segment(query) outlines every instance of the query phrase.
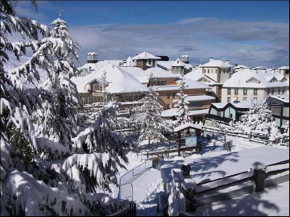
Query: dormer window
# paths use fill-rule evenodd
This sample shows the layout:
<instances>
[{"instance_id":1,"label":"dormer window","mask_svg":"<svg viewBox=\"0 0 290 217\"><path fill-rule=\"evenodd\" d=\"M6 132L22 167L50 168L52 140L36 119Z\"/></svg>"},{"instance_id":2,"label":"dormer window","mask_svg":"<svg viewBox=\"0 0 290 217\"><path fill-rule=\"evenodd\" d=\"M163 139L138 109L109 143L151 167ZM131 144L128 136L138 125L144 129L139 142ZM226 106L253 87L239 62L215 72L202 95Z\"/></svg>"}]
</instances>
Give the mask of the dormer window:
<instances>
[{"instance_id":1,"label":"dormer window","mask_svg":"<svg viewBox=\"0 0 290 217\"><path fill-rule=\"evenodd\" d=\"M102 85L98 84L93 84L93 91L102 91Z\"/></svg>"}]
</instances>

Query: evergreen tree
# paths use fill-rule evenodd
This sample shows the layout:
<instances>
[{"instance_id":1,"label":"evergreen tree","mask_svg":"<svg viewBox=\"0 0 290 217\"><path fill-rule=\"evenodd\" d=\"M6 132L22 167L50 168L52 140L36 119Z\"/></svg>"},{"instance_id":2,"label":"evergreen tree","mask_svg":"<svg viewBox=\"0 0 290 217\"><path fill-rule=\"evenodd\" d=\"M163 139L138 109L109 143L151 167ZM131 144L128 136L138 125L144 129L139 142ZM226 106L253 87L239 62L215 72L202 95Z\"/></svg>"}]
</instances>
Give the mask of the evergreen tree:
<instances>
[{"instance_id":1,"label":"evergreen tree","mask_svg":"<svg viewBox=\"0 0 290 217\"><path fill-rule=\"evenodd\" d=\"M77 128L77 117L76 108L81 105L76 86L71 82L70 78L78 73L78 71L73 61L78 59L77 51L77 44L70 38L67 26L65 21L61 19L61 12L59 18L52 22L53 29L50 32L50 40L56 40L62 43L62 47L60 47L56 50L54 50L54 64L48 71L48 79L39 87L42 89L50 93L50 99L44 102L42 107L45 108L45 112L36 111L35 116L37 122L37 129L38 137L44 137L49 139L71 149L71 138L76 136Z\"/></svg>"},{"instance_id":2,"label":"evergreen tree","mask_svg":"<svg viewBox=\"0 0 290 217\"><path fill-rule=\"evenodd\" d=\"M50 31L47 26L28 19L21 19L16 16L10 1L1 0L0 9L0 48L0 138L1 152L0 177L1 215L90 215L109 214L116 211L122 204L105 194L96 193L97 189L107 189L110 182L116 184L117 165L123 167L119 160L120 156L126 163L127 159L124 155L124 148L127 143L118 135L113 132L114 126L114 120L111 116L114 112L107 108L97 119L95 124L80 134L76 138L72 138L76 133L76 108L78 101L76 86L68 80L76 71L73 61L77 58L75 43L69 38L68 31L65 21L58 19L52 23L53 27ZM5 70L10 60L7 53L14 54L18 59L26 54L27 49L31 50L33 54L25 63L11 70ZM24 37L22 41L16 42L10 42L7 35L14 32L18 32ZM38 88L37 84L40 79L39 70L44 70L47 74L48 80ZM33 84L36 88L28 89L24 86L24 82ZM37 129L35 133L35 125Z\"/></svg>"},{"instance_id":3,"label":"evergreen tree","mask_svg":"<svg viewBox=\"0 0 290 217\"><path fill-rule=\"evenodd\" d=\"M157 140L162 141L167 139L163 136L163 134L167 129L165 121L163 120L161 116L163 109L162 105L160 104L159 95L159 94L154 91L151 87L149 87L149 91L143 99L141 99L142 105L140 108L140 112L142 112L146 115L142 118L142 120L140 128L141 130L139 140L141 141L145 140L149 140L149 146L151 145L151 141L153 140ZM151 73L149 80L150 82L152 78L152 74Z\"/></svg>"},{"instance_id":4,"label":"evergreen tree","mask_svg":"<svg viewBox=\"0 0 290 217\"><path fill-rule=\"evenodd\" d=\"M191 122L191 121L188 115L188 101L186 101L187 95L184 93L185 89L185 82L184 77L182 74L182 78L180 81L180 93L177 94L178 98L178 100L174 100L175 105L174 106L179 109L178 110L176 116L177 120L173 122L174 127L177 127L183 124L185 124Z\"/></svg>"}]
</instances>

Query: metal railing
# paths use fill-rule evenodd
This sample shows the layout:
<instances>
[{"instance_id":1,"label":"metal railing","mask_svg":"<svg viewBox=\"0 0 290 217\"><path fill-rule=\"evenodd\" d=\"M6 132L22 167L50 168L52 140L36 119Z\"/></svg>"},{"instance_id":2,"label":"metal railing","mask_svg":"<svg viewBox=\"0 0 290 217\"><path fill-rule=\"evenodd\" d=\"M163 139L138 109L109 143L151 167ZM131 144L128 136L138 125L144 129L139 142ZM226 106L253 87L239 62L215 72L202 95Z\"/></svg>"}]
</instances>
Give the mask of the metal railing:
<instances>
[{"instance_id":1,"label":"metal railing","mask_svg":"<svg viewBox=\"0 0 290 217\"><path fill-rule=\"evenodd\" d=\"M152 161L150 160L146 160L146 161L132 169L119 178L119 188L118 199L129 199L130 197L133 202L133 186L132 182L145 172L148 168L152 167ZM127 189L128 191L128 185L132 186L131 187L131 195L126 195L125 198L123 198L122 193L123 191Z\"/></svg>"}]
</instances>

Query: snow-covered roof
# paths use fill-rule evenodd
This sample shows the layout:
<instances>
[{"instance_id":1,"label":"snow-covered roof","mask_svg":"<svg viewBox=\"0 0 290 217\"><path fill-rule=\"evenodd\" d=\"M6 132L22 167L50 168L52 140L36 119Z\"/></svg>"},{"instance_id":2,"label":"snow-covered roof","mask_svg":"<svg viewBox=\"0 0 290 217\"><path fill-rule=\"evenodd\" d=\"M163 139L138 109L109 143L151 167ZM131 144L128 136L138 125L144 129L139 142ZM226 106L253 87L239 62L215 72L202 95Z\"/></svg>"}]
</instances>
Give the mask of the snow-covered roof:
<instances>
[{"instance_id":1,"label":"snow-covered roof","mask_svg":"<svg viewBox=\"0 0 290 217\"><path fill-rule=\"evenodd\" d=\"M206 85L189 79L185 79L185 88L186 90L195 89L207 89L210 88ZM176 81L177 85L172 85L156 86L151 87L156 91L172 91L174 90L178 91L180 90L179 81Z\"/></svg>"},{"instance_id":2,"label":"snow-covered roof","mask_svg":"<svg viewBox=\"0 0 290 217\"><path fill-rule=\"evenodd\" d=\"M126 61L126 66L134 66L134 64L133 59L129 56Z\"/></svg>"},{"instance_id":3,"label":"snow-covered roof","mask_svg":"<svg viewBox=\"0 0 290 217\"><path fill-rule=\"evenodd\" d=\"M270 95L269 98L273 98L285 103L289 103L289 95Z\"/></svg>"},{"instance_id":4,"label":"snow-covered roof","mask_svg":"<svg viewBox=\"0 0 290 217\"><path fill-rule=\"evenodd\" d=\"M172 66L173 67L185 67L186 65L178 58L174 63Z\"/></svg>"},{"instance_id":5,"label":"snow-covered roof","mask_svg":"<svg viewBox=\"0 0 290 217\"><path fill-rule=\"evenodd\" d=\"M278 73L274 73L271 69L271 71L265 70L267 71L245 69L245 70L237 72L238 73L233 74L231 78L226 81L223 86L223 87L230 88L228 87L237 88L263 88L278 87L289 86L289 79L283 76ZM276 77L278 81L279 82L269 82L275 77ZM282 82L283 78L285 81ZM253 79L253 82L250 81Z\"/></svg>"},{"instance_id":6,"label":"snow-covered roof","mask_svg":"<svg viewBox=\"0 0 290 217\"><path fill-rule=\"evenodd\" d=\"M171 108L173 109L164 110L161 115L161 117L167 118L166 117L168 118L172 117L176 115L178 111L178 108Z\"/></svg>"},{"instance_id":7,"label":"snow-covered roof","mask_svg":"<svg viewBox=\"0 0 290 217\"><path fill-rule=\"evenodd\" d=\"M106 72L106 81L110 84L106 87L106 91L112 94L121 93L127 93L144 92L148 91L148 88L143 85L134 77L117 66L113 64L109 64L100 68L100 70L93 72L90 74L84 77L77 77L72 78L73 82L77 85L78 91L81 93L86 93L87 91L88 85L91 81L102 78L104 72Z\"/></svg>"},{"instance_id":8,"label":"snow-covered roof","mask_svg":"<svg viewBox=\"0 0 290 217\"><path fill-rule=\"evenodd\" d=\"M253 69L255 70L264 70L268 69L264 66L258 66Z\"/></svg>"},{"instance_id":9,"label":"snow-covered roof","mask_svg":"<svg viewBox=\"0 0 290 217\"><path fill-rule=\"evenodd\" d=\"M118 65L124 61L122 60L100 60L96 63L87 63L80 67L78 68L81 69L87 69L89 72L89 68L92 71L97 71L102 67L109 64L113 64L117 66L120 66Z\"/></svg>"},{"instance_id":10,"label":"snow-covered roof","mask_svg":"<svg viewBox=\"0 0 290 217\"><path fill-rule=\"evenodd\" d=\"M175 116L177 114L178 110L178 108L174 108L166 110L165 110L162 112L161 117L165 118L169 118ZM187 112L188 116L193 116L204 115L208 114L209 109L203 109L199 110L190 110Z\"/></svg>"},{"instance_id":11,"label":"snow-covered roof","mask_svg":"<svg viewBox=\"0 0 290 217\"><path fill-rule=\"evenodd\" d=\"M185 89L207 89L209 88L208 85L204 84L201 83L190 79L184 79L185 85ZM179 81L176 82L179 83Z\"/></svg>"},{"instance_id":12,"label":"snow-covered roof","mask_svg":"<svg viewBox=\"0 0 290 217\"><path fill-rule=\"evenodd\" d=\"M260 100L262 101L256 100L254 101L238 101L226 103L212 103L212 105L219 109L223 109L224 108L229 104L230 104L237 108L242 108L249 109L255 105L261 105L266 101L264 100Z\"/></svg>"},{"instance_id":13,"label":"snow-covered roof","mask_svg":"<svg viewBox=\"0 0 290 217\"><path fill-rule=\"evenodd\" d=\"M172 68L172 67L176 61L157 61L157 66L164 69L168 70ZM187 64L183 62L182 63L184 64L184 68L189 69L193 67L191 64Z\"/></svg>"},{"instance_id":14,"label":"snow-covered roof","mask_svg":"<svg viewBox=\"0 0 290 217\"><path fill-rule=\"evenodd\" d=\"M203 67L214 67L225 68L229 68L233 66L221 60L212 60L210 61L209 62L202 65L200 66Z\"/></svg>"},{"instance_id":15,"label":"snow-covered roof","mask_svg":"<svg viewBox=\"0 0 290 217\"><path fill-rule=\"evenodd\" d=\"M153 74L153 78L179 78L179 76L168 71L162 69L158 67L151 67L146 70L144 70L139 67L122 67L120 68L133 76L141 83L148 83L149 77L151 73Z\"/></svg>"},{"instance_id":16,"label":"snow-covered roof","mask_svg":"<svg viewBox=\"0 0 290 217\"><path fill-rule=\"evenodd\" d=\"M186 97L186 101L190 102L201 101L215 100L215 97L210 96L206 95L199 95L195 96L188 96Z\"/></svg>"},{"instance_id":17,"label":"snow-covered roof","mask_svg":"<svg viewBox=\"0 0 290 217\"><path fill-rule=\"evenodd\" d=\"M244 65L238 65L233 68L235 69L250 69L250 68Z\"/></svg>"},{"instance_id":18,"label":"snow-covered roof","mask_svg":"<svg viewBox=\"0 0 290 217\"><path fill-rule=\"evenodd\" d=\"M289 70L289 66L283 66L281 67L277 68L280 70Z\"/></svg>"},{"instance_id":19,"label":"snow-covered roof","mask_svg":"<svg viewBox=\"0 0 290 217\"><path fill-rule=\"evenodd\" d=\"M193 116L204 115L208 114L209 110L210 109L202 109L200 110L189 110L187 114L190 116Z\"/></svg>"},{"instance_id":20,"label":"snow-covered roof","mask_svg":"<svg viewBox=\"0 0 290 217\"><path fill-rule=\"evenodd\" d=\"M219 109L221 109L225 107L228 103L212 103L212 105Z\"/></svg>"},{"instance_id":21,"label":"snow-covered roof","mask_svg":"<svg viewBox=\"0 0 290 217\"><path fill-rule=\"evenodd\" d=\"M188 128L192 128L202 130L202 126L200 125L195 124L191 123L188 123L184 124L180 126L175 128L174 131L174 132L178 132Z\"/></svg>"},{"instance_id":22,"label":"snow-covered roof","mask_svg":"<svg viewBox=\"0 0 290 217\"><path fill-rule=\"evenodd\" d=\"M155 59L157 60L162 58L158 57L146 52L143 52L137 55L132 58L134 60L144 60L151 59Z\"/></svg>"},{"instance_id":23,"label":"snow-covered roof","mask_svg":"<svg viewBox=\"0 0 290 217\"><path fill-rule=\"evenodd\" d=\"M189 79L200 82L206 84L215 84L216 82L204 74L202 72L202 68L198 67L194 69L189 73L185 75L184 76L185 79ZM205 80L208 82L203 82L203 80Z\"/></svg>"}]
</instances>

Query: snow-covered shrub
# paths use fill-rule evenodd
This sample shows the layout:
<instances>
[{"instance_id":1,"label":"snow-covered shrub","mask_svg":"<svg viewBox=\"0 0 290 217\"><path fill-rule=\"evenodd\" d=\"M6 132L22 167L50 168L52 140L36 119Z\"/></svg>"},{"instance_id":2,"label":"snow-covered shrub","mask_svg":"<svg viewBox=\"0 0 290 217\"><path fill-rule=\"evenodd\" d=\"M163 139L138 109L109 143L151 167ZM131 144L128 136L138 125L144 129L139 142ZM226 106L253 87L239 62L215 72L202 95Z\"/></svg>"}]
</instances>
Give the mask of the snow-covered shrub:
<instances>
[{"instance_id":1,"label":"snow-covered shrub","mask_svg":"<svg viewBox=\"0 0 290 217\"><path fill-rule=\"evenodd\" d=\"M250 109L246 114L241 117L241 120L235 123L234 128L247 134L252 134L254 131L264 133L266 134L271 142L275 142L276 139L280 139L281 135L280 131L276 126L274 118L273 118L271 110L268 109L266 104L261 106L257 106Z\"/></svg>"}]
</instances>

